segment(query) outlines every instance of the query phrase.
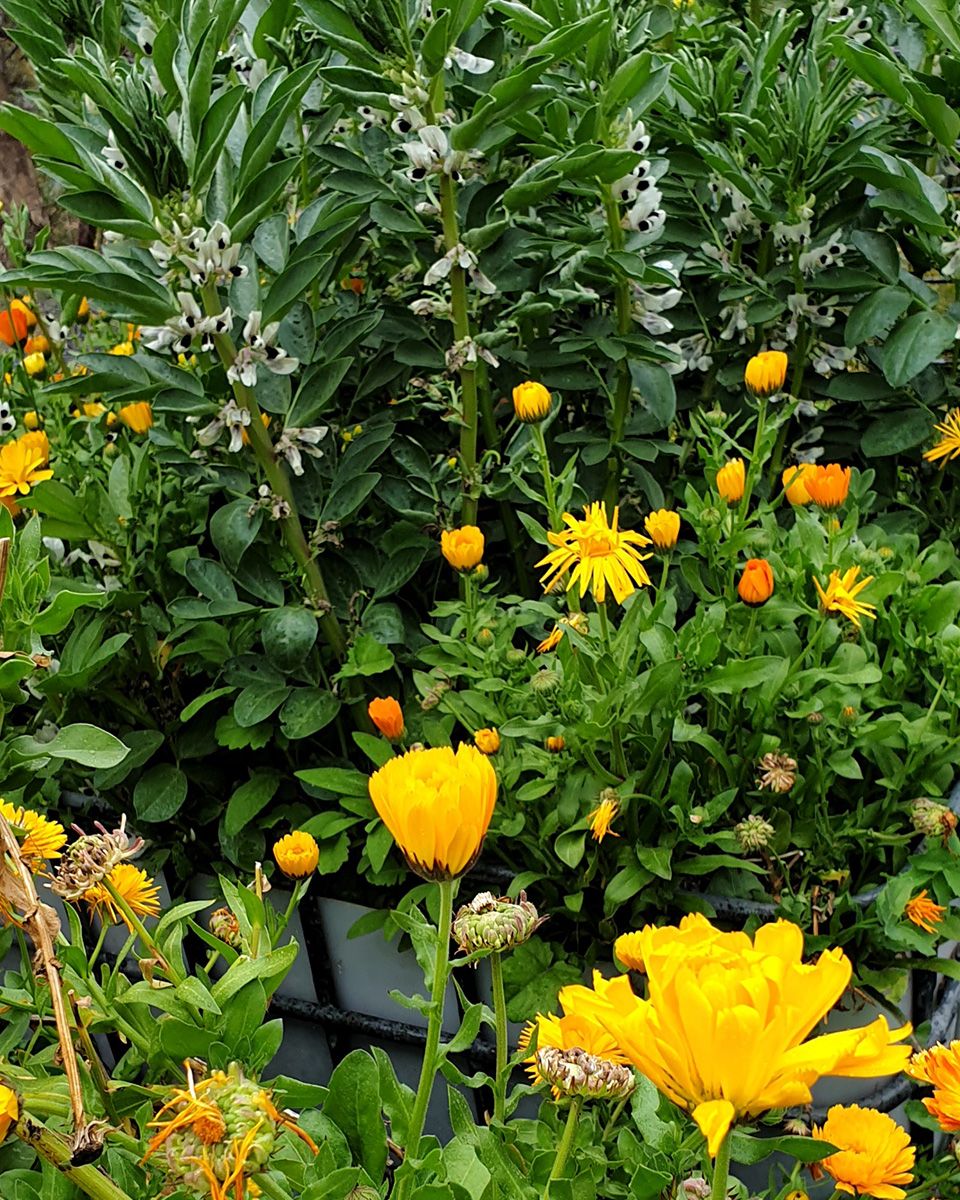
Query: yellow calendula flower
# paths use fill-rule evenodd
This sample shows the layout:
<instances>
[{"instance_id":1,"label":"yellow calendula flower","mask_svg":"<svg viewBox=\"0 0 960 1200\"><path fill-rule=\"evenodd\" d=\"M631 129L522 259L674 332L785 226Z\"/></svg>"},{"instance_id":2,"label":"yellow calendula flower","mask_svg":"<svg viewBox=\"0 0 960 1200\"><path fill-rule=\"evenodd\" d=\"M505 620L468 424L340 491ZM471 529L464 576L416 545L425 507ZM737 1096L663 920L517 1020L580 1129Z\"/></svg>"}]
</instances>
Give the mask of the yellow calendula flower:
<instances>
[{"instance_id":1,"label":"yellow calendula flower","mask_svg":"<svg viewBox=\"0 0 960 1200\"><path fill-rule=\"evenodd\" d=\"M485 755L491 755L496 753L500 750L501 741L499 733L496 728L483 728L476 731L474 738L474 742L478 749Z\"/></svg>"},{"instance_id":2,"label":"yellow calendula flower","mask_svg":"<svg viewBox=\"0 0 960 1200\"><path fill-rule=\"evenodd\" d=\"M0 497L14 497L18 495L27 495L33 486L53 476L53 471L44 467L42 456L34 447L26 446L20 440L6 443L0 449Z\"/></svg>"},{"instance_id":3,"label":"yellow calendula flower","mask_svg":"<svg viewBox=\"0 0 960 1200\"><path fill-rule=\"evenodd\" d=\"M927 889L924 889L907 901L904 908L904 915L915 925L927 933L936 934L938 925L942 922L947 907L939 905L929 897Z\"/></svg>"},{"instance_id":4,"label":"yellow calendula flower","mask_svg":"<svg viewBox=\"0 0 960 1200\"><path fill-rule=\"evenodd\" d=\"M522 423L536 423L546 418L550 411L552 403L551 393L540 382L526 381L516 386L513 390L512 396L515 415Z\"/></svg>"},{"instance_id":5,"label":"yellow calendula flower","mask_svg":"<svg viewBox=\"0 0 960 1200\"><path fill-rule=\"evenodd\" d=\"M608 835L618 837L619 835L612 831L611 826L619 813L620 807L619 799L613 789L606 789L601 793L599 805L588 814L587 818L593 839L600 842Z\"/></svg>"},{"instance_id":6,"label":"yellow calendula flower","mask_svg":"<svg viewBox=\"0 0 960 1200\"><path fill-rule=\"evenodd\" d=\"M121 407L118 411L118 417L131 431L137 434L146 434L153 425L153 415L151 405L147 402L136 402Z\"/></svg>"},{"instance_id":7,"label":"yellow calendula flower","mask_svg":"<svg viewBox=\"0 0 960 1200\"><path fill-rule=\"evenodd\" d=\"M391 759L369 778L369 792L374 806L406 858L411 869L428 880L456 879L470 868L478 857L496 802L498 780L490 759L473 746L463 743L455 752L449 747L411 751Z\"/></svg>"},{"instance_id":8,"label":"yellow calendula flower","mask_svg":"<svg viewBox=\"0 0 960 1200\"><path fill-rule=\"evenodd\" d=\"M811 497L805 485L805 479L812 471L812 465L803 463L788 467L781 473L782 484L786 498L791 505L802 506L811 503Z\"/></svg>"},{"instance_id":9,"label":"yellow calendula flower","mask_svg":"<svg viewBox=\"0 0 960 1200\"><path fill-rule=\"evenodd\" d=\"M25 427L28 431L34 431L40 428L43 423L43 417L38 414L35 410L31 410L24 414L23 423Z\"/></svg>"},{"instance_id":10,"label":"yellow calendula flower","mask_svg":"<svg viewBox=\"0 0 960 1200\"><path fill-rule=\"evenodd\" d=\"M933 1096L923 1098L923 1104L945 1133L960 1133L960 1041L955 1040L948 1045L936 1045L914 1056L906 1068L908 1074L918 1081L934 1088Z\"/></svg>"},{"instance_id":11,"label":"yellow calendula flower","mask_svg":"<svg viewBox=\"0 0 960 1200\"><path fill-rule=\"evenodd\" d=\"M21 365L30 377L40 377L44 375L47 369L47 361L43 353L39 352L26 354Z\"/></svg>"},{"instance_id":12,"label":"yellow calendula flower","mask_svg":"<svg viewBox=\"0 0 960 1200\"><path fill-rule=\"evenodd\" d=\"M16 1124L19 1118L19 1103L17 1095L7 1086L0 1084L0 1144L4 1141L7 1136L11 1126Z\"/></svg>"},{"instance_id":13,"label":"yellow calendula flower","mask_svg":"<svg viewBox=\"0 0 960 1200\"><path fill-rule=\"evenodd\" d=\"M788 363L787 355L780 350L762 351L750 359L745 368L744 381L747 388L755 397L766 398L782 390L786 379Z\"/></svg>"},{"instance_id":14,"label":"yellow calendula flower","mask_svg":"<svg viewBox=\"0 0 960 1200\"><path fill-rule=\"evenodd\" d=\"M540 583L548 593L569 573L565 589L570 590L578 585L581 599L589 590L598 605L605 603L608 587L620 604L640 586L650 585L650 578L642 564L653 555L639 554L639 548L649 545L651 541L636 531L623 531L618 528L619 510L614 508L612 522L608 522L605 503L595 502L585 507L583 520L579 520L568 513L562 514L566 528L559 533L548 532L548 540L555 548L536 564L548 568Z\"/></svg>"},{"instance_id":15,"label":"yellow calendula flower","mask_svg":"<svg viewBox=\"0 0 960 1200\"><path fill-rule=\"evenodd\" d=\"M136 352L132 340L126 340L113 346L108 352L110 355L119 356L132 356Z\"/></svg>"},{"instance_id":16,"label":"yellow calendula flower","mask_svg":"<svg viewBox=\"0 0 960 1200\"><path fill-rule=\"evenodd\" d=\"M19 444L29 453L39 456L39 465L43 467L48 465L50 454L50 444L47 434L42 430L33 430L21 436L18 440Z\"/></svg>"},{"instance_id":17,"label":"yellow calendula flower","mask_svg":"<svg viewBox=\"0 0 960 1200\"><path fill-rule=\"evenodd\" d=\"M826 1120L822 1126L813 1126L812 1137L838 1146L838 1151L821 1160L818 1165L831 1176L838 1191L855 1196L873 1197L877 1200L903 1200L906 1195L905 1187L912 1183L916 1155L908 1133L888 1114L854 1105L845 1106L837 1105L829 1109Z\"/></svg>"},{"instance_id":18,"label":"yellow calendula flower","mask_svg":"<svg viewBox=\"0 0 960 1200\"><path fill-rule=\"evenodd\" d=\"M742 457L727 461L717 472L715 483L716 488L721 497L729 504L739 503L743 498L745 487L745 465Z\"/></svg>"},{"instance_id":19,"label":"yellow calendula flower","mask_svg":"<svg viewBox=\"0 0 960 1200\"><path fill-rule=\"evenodd\" d=\"M834 511L842 506L847 500L851 479L851 468L832 463L824 466L814 466L804 475L804 486L812 501L825 511Z\"/></svg>"},{"instance_id":20,"label":"yellow calendula flower","mask_svg":"<svg viewBox=\"0 0 960 1200\"><path fill-rule=\"evenodd\" d=\"M15 806L8 801L0 799L0 814L12 825L23 831L26 835L21 844L21 855L35 869L45 860L60 859L61 850L68 840L68 835L61 824L27 808Z\"/></svg>"},{"instance_id":21,"label":"yellow calendula flower","mask_svg":"<svg viewBox=\"0 0 960 1200\"><path fill-rule=\"evenodd\" d=\"M567 616L559 618L557 623L545 639L538 644L537 649L538 653L544 653L554 650L559 644L567 627L572 628L577 632L584 635L589 632L589 623L586 614L580 613L574 613Z\"/></svg>"},{"instance_id":22,"label":"yellow calendula flower","mask_svg":"<svg viewBox=\"0 0 960 1200\"><path fill-rule=\"evenodd\" d=\"M850 568L841 576L839 571L832 571L825 589L814 576L814 582L820 601L821 607L824 613L839 613L847 617L857 628L861 627L861 617L866 617L872 620L876 618L876 606L860 601L856 597L874 580L872 575L858 582L860 566Z\"/></svg>"},{"instance_id":23,"label":"yellow calendula flower","mask_svg":"<svg viewBox=\"0 0 960 1200\"><path fill-rule=\"evenodd\" d=\"M650 513L644 520L644 526L655 547L660 550L670 549L676 546L678 540L680 528L680 519L679 514L671 510L661 509Z\"/></svg>"},{"instance_id":24,"label":"yellow calendula flower","mask_svg":"<svg viewBox=\"0 0 960 1200\"><path fill-rule=\"evenodd\" d=\"M459 571L469 571L475 568L482 560L485 542L484 535L477 526L467 525L459 528L441 531L441 552L450 566Z\"/></svg>"},{"instance_id":25,"label":"yellow calendula flower","mask_svg":"<svg viewBox=\"0 0 960 1200\"><path fill-rule=\"evenodd\" d=\"M273 849L273 855L281 871L290 878L297 879L306 878L316 870L319 860L319 847L312 835L304 831L293 831L277 841Z\"/></svg>"},{"instance_id":26,"label":"yellow calendula flower","mask_svg":"<svg viewBox=\"0 0 960 1200\"><path fill-rule=\"evenodd\" d=\"M159 889L145 871L128 862L121 862L109 872L107 879L137 917L160 915ZM88 906L91 918L96 915L102 920L115 924L123 922L131 933L133 928L129 917L118 904L104 883L99 883L83 893L82 899Z\"/></svg>"},{"instance_id":27,"label":"yellow calendula flower","mask_svg":"<svg viewBox=\"0 0 960 1200\"><path fill-rule=\"evenodd\" d=\"M945 467L946 463L960 457L960 408L955 408L949 412L941 423L937 423L934 428L941 436L939 441L922 455L927 462L940 461L941 467Z\"/></svg>"},{"instance_id":28,"label":"yellow calendula flower","mask_svg":"<svg viewBox=\"0 0 960 1200\"><path fill-rule=\"evenodd\" d=\"M675 1103L689 1111L705 1137L710 1155L715 1156L735 1121L757 1117L766 1111L811 1103L811 1086L822 1076L869 1078L901 1072L909 1056L909 1047L897 1044L910 1033L910 1026L891 1031L884 1016L865 1026L810 1038L810 1034L844 993L852 976L852 965L841 949L824 950L812 964L803 962L803 933L797 925L781 920L761 926L754 935L718 932L702 914L690 914L676 927L644 928L631 949L647 974L649 999L635 998L616 1007L597 994L598 1018L637 1069Z\"/></svg>"}]
</instances>

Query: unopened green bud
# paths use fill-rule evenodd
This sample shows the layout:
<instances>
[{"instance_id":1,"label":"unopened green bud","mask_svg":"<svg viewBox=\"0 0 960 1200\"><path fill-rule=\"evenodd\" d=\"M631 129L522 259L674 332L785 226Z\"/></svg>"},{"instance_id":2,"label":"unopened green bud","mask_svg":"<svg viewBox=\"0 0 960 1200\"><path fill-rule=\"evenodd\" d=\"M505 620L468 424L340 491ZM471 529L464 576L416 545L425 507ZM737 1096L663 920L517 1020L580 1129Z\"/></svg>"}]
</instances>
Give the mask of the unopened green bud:
<instances>
[{"instance_id":1,"label":"unopened green bud","mask_svg":"<svg viewBox=\"0 0 960 1200\"><path fill-rule=\"evenodd\" d=\"M476 636L476 644L482 648L488 648L493 645L495 638L492 630L486 627L479 630Z\"/></svg>"},{"instance_id":2,"label":"unopened green bud","mask_svg":"<svg viewBox=\"0 0 960 1200\"><path fill-rule=\"evenodd\" d=\"M507 652L505 656L507 663L511 665L518 665L526 661L527 656L524 650L512 646Z\"/></svg>"},{"instance_id":3,"label":"unopened green bud","mask_svg":"<svg viewBox=\"0 0 960 1200\"><path fill-rule=\"evenodd\" d=\"M531 678L529 682L530 689L539 694L544 694L552 692L558 687L561 681L560 673L547 669L536 672Z\"/></svg>"},{"instance_id":4,"label":"unopened green bud","mask_svg":"<svg viewBox=\"0 0 960 1200\"><path fill-rule=\"evenodd\" d=\"M474 579L479 583L485 583L489 576L489 569L486 564L480 562L474 569L472 573Z\"/></svg>"},{"instance_id":5,"label":"unopened green bud","mask_svg":"<svg viewBox=\"0 0 960 1200\"><path fill-rule=\"evenodd\" d=\"M490 892L481 893L457 912L452 928L453 935L464 954L480 950L506 951L527 941L546 918L540 918L536 908L528 899L522 890L515 902L507 897L496 897Z\"/></svg>"},{"instance_id":6,"label":"unopened green bud","mask_svg":"<svg viewBox=\"0 0 960 1200\"><path fill-rule=\"evenodd\" d=\"M757 814L752 814L736 825L734 831L742 850L747 853L756 851L767 847L775 832L774 827L762 817Z\"/></svg>"}]
</instances>

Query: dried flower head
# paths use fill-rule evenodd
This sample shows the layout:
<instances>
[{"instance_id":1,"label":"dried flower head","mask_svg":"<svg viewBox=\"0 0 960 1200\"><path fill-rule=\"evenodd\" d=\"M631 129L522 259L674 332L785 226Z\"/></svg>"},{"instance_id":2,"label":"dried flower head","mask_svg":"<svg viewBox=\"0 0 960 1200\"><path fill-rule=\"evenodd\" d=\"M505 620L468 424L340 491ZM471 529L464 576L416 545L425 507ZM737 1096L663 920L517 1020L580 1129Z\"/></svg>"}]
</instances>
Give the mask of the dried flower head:
<instances>
[{"instance_id":1,"label":"dried flower head","mask_svg":"<svg viewBox=\"0 0 960 1200\"><path fill-rule=\"evenodd\" d=\"M482 950L504 951L526 942L546 919L540 917L535 906L528 899L522 890L515 901L507 897L496 897L490 892L481 893L457 911L452 928L453 936L464 954Z\"/></svg>"},{"instance_id":2,"label":"dried flower head","mask_svg":"<svg viewBox=\"0 0 960 1200\"><path fill-rule=\"evenodd\" d=\"M635 1078L632 1070L627 1066L600 1058L579 1048L565 1049L548 1046L537 1050L535 1057L538 1075L561 1095L621 1100L631 1095L635 1086Z\"/></svg>"},{"instance_id":3,"label":"dried flower head","mask_svg":"<svg viewBox=\"0 0 960 1200\"><path fill-rule=\"evenodd\" d=\"M736 825L734 831L741 849L747 853L754 852L768 846L775 832L774 826L758 814L751 814Z\"/></svg>"},{"instance_id":4,"label":"dried flower head","mask_svg":"<svg viewBox=\"0 0 960 1200\"><path fill-rule=\"evenodd\" d=\"M790 791L796 781L797 761L787 755L779 753L767 753L758 762L759 772L755 785L760 789L783 794Z\"/></svg>"},{"instance_id":5,"label":"dried flower head","mask_svg":"<svg viewBox=\"0 0 960 1200\"><path fill-rule=\"evenodd\" d=\"M141 838L130 839L125 828L126 818L124 814L119 828L111 832L97 821L97 833L88 835L76 826L72 826L80 836L64 853L50 887L65 900L76 901L100 884L121 863L136 856L142 849L144 844Z\"/></svg>"},{"instance_id":6,"label":"dried flower head","mask_svg":"<svg viewBox=\"0 0 960 1200\"><path fill-rule=\"evenodd\" d=\"M948 806L928 798L921 798L914 799L911 805L910 815L913 826L917 831L927 837L941 837L945 843L957 827L958 821L957 814Z\"/></svg>"},{"instance_id":7,"label":"dried flower head","mask_svg":"<svg viewBox=\"0 0 960 1200\"><path fill-rule=\"evenodd\" d=\"M211 934L235 949L240 949L242 945L241 934L238 919L228 907L221 907L213 912L208 919L208 928Z\"/></svg>"}]
</instances>

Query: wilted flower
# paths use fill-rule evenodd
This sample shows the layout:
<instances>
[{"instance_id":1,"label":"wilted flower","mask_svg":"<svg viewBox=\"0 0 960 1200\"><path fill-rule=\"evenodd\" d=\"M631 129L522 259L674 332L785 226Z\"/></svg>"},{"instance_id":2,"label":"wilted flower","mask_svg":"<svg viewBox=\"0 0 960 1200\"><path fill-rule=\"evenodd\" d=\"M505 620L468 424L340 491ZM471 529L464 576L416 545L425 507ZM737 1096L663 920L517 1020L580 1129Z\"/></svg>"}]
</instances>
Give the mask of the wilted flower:
<instances>
[{"instance_id":1,"label":"wilted flower","mask_svg":"<svg viewBox=\"0 0 960 1200\"><path fill-rule=\"evenodd\" d=\"M958 821L957 815L949 806L927 798L918 798L912 802L910 813L912 824L917 831L928 837L942 837L945 842L957 827Z\"/></svg>"},{"instance_id":2,"label":"wilted flower","mask_svg":"<svg viewBox=\"0 0 960 1200\"><path fill-rule=\"evenodd\" d=\"M110 832L97 822L98 833L89 835L81 834L65 851L58 866L57 872L50 886L54 892L66 900L75 901L83 898L86 893L101 883L121 863L136 856L144 846L141 838L131 839L126 832L124 816L118 829Z\"/></svg>"},{"instance_id":3,"label":"wilted flower","mask_svg":"<svg viewBox=\"0 0 960 1200\"><path fill-rule=\"evenodd\" d=\"M565 1011L563 1016L538 1014L521 1033L518 1043L519 1050L528 1049L536 1032L537 1049L527 1059L527 1070L534 1084L550 1083L555 1100L574 1095L601 1098L623 1098L633 1091L636 1082L614 1035L600 1024L589 1011L578 1011L576 1005L578 989L564 988L560 994L560 1003Z\"/></svg>"},{"instance_id":4,"label":"wilted flower","mask_svg":"<svg viewBox=\"0 0 960 1200\"><path fill-rule=\"evenodd\" d=\"M838 1147L837 1151L823 1159L817 1164L834 1180L837 1190L856 1196L873 1197L877 1200L903 1200L907 1193L903 1187L912 1184L915 1153L908 1133L889 1114L855 1105L843 1106L837 1105L829 1109L826 1121L813 1129L813 1137Z\"/></svg>"},{"instance_id":5,"label":"wilted flower","mask_svg":"<svg viewBox=\"0 0 960 1200\"><path fill-rule=\"evenodd\" d=\"M227 907L222 907L215 910L208 919L208 929L212 935L238 951L242 945L241 933L239 923L233 912Z\"/></svg>"},{"instance_id":6,"label":"wilted flower","mask_svg":"<svg viewBox=\"0 0 960 1200\"><path fill-rule=\"evenodd\" d=\"M328 426L300 428L296 427L285 427L274 446L274 451L277 456L285 458L294 475L301 476L304 472L302 457L304 453L313 458L321 458L324 452L317 447L328 433Z\"/></svg>"},{"instance_id":7,"label":"wilted flower","mask_svg":"<svg viewBox=\"0 0 960 1200\"><path fill-rule=\"evenodd\" d=\"M506 897L497 897L488 892L481 893L456 913L452 928L453 936L461 950L467 954L480 950L504 951L526 942L546 919L539 917L536 907L527 899L525 891L521 891L516 901Z\"/></svg>"},{"instance_id":8,"label":"wilted flower","mask_svg":"<svg viewBox=\"0 0 960 1200\"><path fill-rule=\"evenodd\" d=\"M736 825L734 831L741 848L746 854L765 848L770 842L775 833L774 827L759 814L751 814Z\"/></svg>"},{"instance_id":9,"label":"wilted flower","mask_svg":"<svg viewBox=\"0 0 960 1200\"><path fill-rule=\"evenodd\" d=\"M760 789L780 793L787 793L795 783L798 764L796 760L782 753L766 753L759 761L759 774L756 781L756 786Z\"/></svg>"}]
</instances>

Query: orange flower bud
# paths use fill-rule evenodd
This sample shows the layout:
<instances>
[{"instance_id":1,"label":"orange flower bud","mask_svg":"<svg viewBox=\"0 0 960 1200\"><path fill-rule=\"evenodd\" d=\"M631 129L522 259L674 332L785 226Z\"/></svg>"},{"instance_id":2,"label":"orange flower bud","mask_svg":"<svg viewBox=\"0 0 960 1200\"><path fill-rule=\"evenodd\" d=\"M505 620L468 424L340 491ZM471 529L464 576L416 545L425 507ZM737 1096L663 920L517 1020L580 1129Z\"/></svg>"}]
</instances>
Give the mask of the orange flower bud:
<instances>
[{"instance_id":1,"label":"orange flower bud","mask_svg":"<svg viewBox=\"0 0 960 1200\"><path fill-rule=\"evenodd\" d=\"M392 697L385 698L374 698L369 702L368 711L370 718L378 730L391 741L398 740L404 732L404 718L402 708L396 699Z\"/></svg>"},{"instance_id":2,"label":"orange flower bud","mask_svg":"<svg viewBox=\"0 0 960 1200\"><path fill-rule=\"evenodd\" d=\"M475 745L484 755L493 755L499 750L501 742L497 728L485 728L477 731L474 737Z\"/></svg>"},{"instance_id":3,"label":"orange flower bud","mask_svg":"<svg viewBox=\"0 0 960 1200\"><path fill-rule=\"evenodd\" d=\"M761 606L767 602L774 592L774 578L772 569L769 563L764 559L753 558L747 561L738 584L738 593L742 601L750 606L757 607Z\"/></svg>"}]
</instances>

